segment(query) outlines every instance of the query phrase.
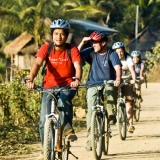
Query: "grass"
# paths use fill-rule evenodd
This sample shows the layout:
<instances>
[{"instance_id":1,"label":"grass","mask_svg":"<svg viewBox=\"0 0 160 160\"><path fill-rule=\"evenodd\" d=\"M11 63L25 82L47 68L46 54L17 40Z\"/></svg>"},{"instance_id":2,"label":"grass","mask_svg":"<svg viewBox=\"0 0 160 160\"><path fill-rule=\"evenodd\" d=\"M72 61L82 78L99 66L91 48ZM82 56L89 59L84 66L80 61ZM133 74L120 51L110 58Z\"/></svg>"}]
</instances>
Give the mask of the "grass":
<instances>
[{"instance_id":1,"label":"grass","mask_svg":"<svg viewBox=\"0 0 160 160\"><path fill-rule=\"evenodd\" d=\"M151 69L147 75L148 82L156 82L156 83L160 82L160 75L159 77L160 69L160 64L155 65L152 69Z\"/></svg>"}]
</instances>

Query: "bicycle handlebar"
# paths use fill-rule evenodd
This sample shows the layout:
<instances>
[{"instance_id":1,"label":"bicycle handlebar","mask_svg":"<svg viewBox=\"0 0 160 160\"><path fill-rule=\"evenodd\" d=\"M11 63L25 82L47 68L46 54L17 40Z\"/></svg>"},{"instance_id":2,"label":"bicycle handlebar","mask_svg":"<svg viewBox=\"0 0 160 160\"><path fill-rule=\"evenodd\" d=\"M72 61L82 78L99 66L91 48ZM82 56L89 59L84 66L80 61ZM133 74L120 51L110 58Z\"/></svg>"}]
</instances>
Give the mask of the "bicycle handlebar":
<instances>
[{"instance_id":1,"label":"bicycle handlebar","mask_svg":"<svg viewBox=\"0 0 160 160\"><path fill-rule=\"evenodd\" d=\"M52 88L48 89L38 85L34 85L34 88L33 89L40 92L41 91L45 91L54 93L52 92L58 92L72 90L76 90L76 88L71 88L70 85L64 86L57 88ZM26 81L30 79L29 78L25 78L25 83L26 85Z\"/></svg>"},{"instance_id":2,"label":"bicycle handlebar","mask_svg":"<svg viewBox=\"0 0 160 160\"><path fill-rule=\"evenodd\" d=\"M35 85L34 88L35 90L40 91L45 91L45 90L49 92L53 92L51 93L56 92L58 92L72 90L76 90L76 88L70 88L70 86L64 86L59 88L55 88L47 89L41 86L37 85Z\"/></svg>"},{"instance_id":3,"label":"bicycle handlebar","mask_svg":"<svg viewBox=\"0 0 160 160\"><path fill-rule=\"evenodd\" d=\"M114 83L114 80L107 80L109 81L105 80L104 81L102 84L81 84L77 87L83 88L92 87L100 87L101 86L102 87L108 84L111 85L115 84Z\"/></svg>"}]
</instances>

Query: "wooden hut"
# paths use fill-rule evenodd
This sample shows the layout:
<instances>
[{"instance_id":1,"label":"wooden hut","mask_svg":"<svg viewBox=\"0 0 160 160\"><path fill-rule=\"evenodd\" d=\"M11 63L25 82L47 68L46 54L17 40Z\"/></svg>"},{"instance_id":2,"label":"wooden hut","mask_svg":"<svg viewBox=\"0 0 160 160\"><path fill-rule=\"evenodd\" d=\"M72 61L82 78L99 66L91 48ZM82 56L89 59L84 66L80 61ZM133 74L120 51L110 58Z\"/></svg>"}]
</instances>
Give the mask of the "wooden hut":
<instances>
[{"instance_id":1,"label":"wooden hut","mask_svg":"<svg viewBox=\"0 0 160 160\"><path fill-rule=\"evenodd\" d=\"M4 53L8 55L10 55L11 59L11 66L15 66L20 69L22 69L29 70L33 62L35 53L37 52L38 48L38 47L35 43L34 39L32 35L26 32L23 32L21 35L14 40L8 45L4 48Z\"/></svg>"},{"instance_id":2,"label":"wooden hut","mask_svg":"<svg viewBox=\"0 0 160 160\"><path fill-rule=\"evenodd\" d=\"M17 71L17 69L24 70L30 70L34 60L35 53L37 52L38 48L38 47L35 42L34 37L30 34L26 32L23 32L22 34L7 45L4 49L4 53L9 57L10 57L10 60L6 67L6 80L12 81L12 77L13 77L15 71Z\"/></svg>"}]
</instances>

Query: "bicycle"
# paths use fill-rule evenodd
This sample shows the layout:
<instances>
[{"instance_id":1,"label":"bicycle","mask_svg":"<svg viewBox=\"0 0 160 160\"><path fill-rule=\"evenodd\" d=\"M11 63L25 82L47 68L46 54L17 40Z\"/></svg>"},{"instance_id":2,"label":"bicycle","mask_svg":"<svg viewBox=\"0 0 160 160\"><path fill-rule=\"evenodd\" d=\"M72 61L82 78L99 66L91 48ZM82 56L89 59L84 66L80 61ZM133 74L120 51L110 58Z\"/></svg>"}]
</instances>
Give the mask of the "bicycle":
<instances>
[{"instance_id":1,"label":"bicycle","mask_svg":"<svg viewBox=\"0 0 160 160\"><path fill-rule=\"evenodd\" d=\"M125 79L123 79L123 82L119 85L118 90L117 106L117 122L118 132L121 140L125 140L127 135L127 126L128 122L127 121L126 106L125 98L123 97L121 88L125 85L129 85L128 81L127 83Z\"/></svg>"},{"instance_id":2,"label":"bicycle","mask_svg":"<svg viewBox=\"0 0 160 160\"><path fill-rule=\"evenodd\" d=\"M100 84L93 85L95 84L82 84L78 87L84 87L86 88L91 87L95 87L96 91L97 89L96 100L96 105L94 106L92 106L91 126L91 141L92 149L94 156L94 157L96 160L100 160L102 153L105 155L109 154L108 153L109 142L109 138L111 138L111 130L108 118L108 113L106 109L104 107L104 98L102 92L103 88L104 90L105 85L112 83L113 85L113 81L104 81L104 84L98 85Z\"/></svg>"},{"instance_id":3,"label":"bicycle","mask_svg":"<svg viewBox=\"0 0 160 160\"><path fill-rule=\"evenodd\" d=\"M70 150L71 145L70 144L70 140L66 139L66 135L64 135L62 134L61 125L61 120L60 113L58 109L57 102L59 97L59 93L62 91L67 91L73 88L70 88L67 86L54 89L46 89L40 86L36 85L35 85L34 89L39 92L46 92L52 96L51 102L51 106L50 111L47 111L46 119L44 129L44 146L43 150L44 154L44 160L54 160L58 159L63 160L68 160L70 154L76 158L77 159L78 159Z\"/></svg>"},{"instance_id":4,"label":"bicycle","mask_svg":"<svg viewBox=\"0 0 160 160\"><path fill-rule=\"evenodd\" d=\"M136 92L137 88L134 84L134 90L133 88L134 92L134 102L133 106L134 110L134 119L137 123L138 122L140 118L141 106L141 98ZM136 83L140 84L140 80L141 81L138 77L136 80Z\"/></svg>"}]
</instances>

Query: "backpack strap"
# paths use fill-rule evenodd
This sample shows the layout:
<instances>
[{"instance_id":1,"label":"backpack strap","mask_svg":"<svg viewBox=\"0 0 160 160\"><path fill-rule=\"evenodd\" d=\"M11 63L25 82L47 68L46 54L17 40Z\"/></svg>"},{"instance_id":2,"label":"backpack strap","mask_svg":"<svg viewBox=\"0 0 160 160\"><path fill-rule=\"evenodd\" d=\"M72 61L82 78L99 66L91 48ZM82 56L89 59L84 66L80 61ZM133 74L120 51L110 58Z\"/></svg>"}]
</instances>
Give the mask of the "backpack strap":
<instances>
[{"instance_id":1,"label":"backpack strap","mask_svg":"<svg viewBox=\"0 0 160 160\"><path fill-rule=\"evenodd\" d=\"M72 63L71 50L71 44L67 43L66 42L66 47L68 55Z\"/></svg>"},{"instance_id":2,"label":"backpack strap","mask_svg":"<svg viewBox=\"0 0 160 160\"><path fill-rule=\"evenodd\" d=\"M54 43L52 41L49 45L46 57L46 61L45 64L42 69L41 75L45 75L46 70L46 66L48 59L49 56L54 46Z\"/></svg>"}]
</instances>

